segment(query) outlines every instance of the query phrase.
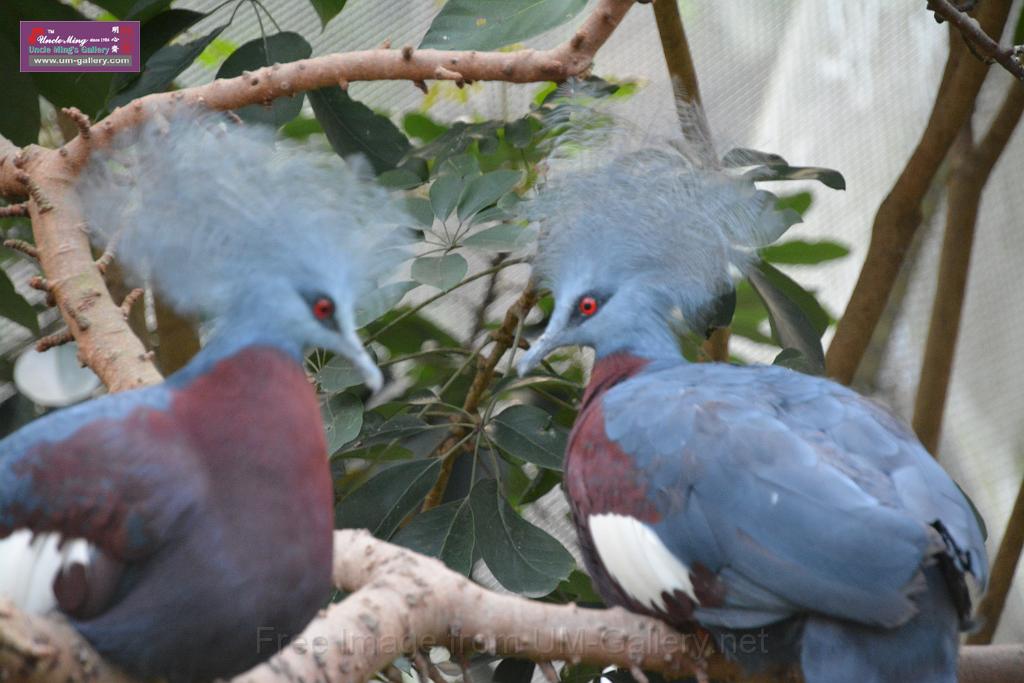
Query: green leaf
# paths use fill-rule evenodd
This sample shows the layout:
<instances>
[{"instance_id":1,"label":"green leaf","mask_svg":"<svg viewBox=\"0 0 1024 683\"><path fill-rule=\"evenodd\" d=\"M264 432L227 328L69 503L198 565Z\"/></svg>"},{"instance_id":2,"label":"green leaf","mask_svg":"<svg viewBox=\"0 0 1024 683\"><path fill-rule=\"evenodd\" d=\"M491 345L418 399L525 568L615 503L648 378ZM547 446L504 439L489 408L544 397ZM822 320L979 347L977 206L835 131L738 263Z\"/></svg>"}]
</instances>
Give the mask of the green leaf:
<instances>
[{"instance_id":1,"label":"green leaf","mask_svg":"<svg viewBox=\"0 0 1024 683\"><path fill-rule=\"evenodd\" d=\"M822 375L824 370L823 366L807 358L803 353L796 349L792 348L784 348L776 357L773 361L773 364L789 368L805 374L816 375Z\"/></svg>"},{"instance_id":2,"label":"green leaf","mask_svg":"<svg viewBox=\"0 0 1024 683\"><path fill-rule=\"evenodd\" d=\"M357 437L361 429L363 416L363 405L361 400L355 395L348 393L338 393L321 404L321 412L328 444L328 453L332 454Z\"/></svg>"},{"instance_id":3,"label":"green leaf","mask_svg":"<svg viewBox=\"0 0 1024 683\"><path fill-rule=\"evenodd\" d=\"M405 205L408 212L417 222L421 226L428 228L432 226L435 218L432 206L430 201L421 197L407 197L405 200Z\"/></svg>"},{"instance_id":4,"label":"green leaf","mask_svg":"<svg viewBox=\"0 0 1024 683\"><path fill-rule=\"evenodd\" d=\"M500 495L497 483L494 479L485 479L475 485L470 495L478 548L484 561L497 580L508 590L530 597L540 597L548 594L574 570L575 563L568 551L548 533L524 520Z\"/></svg>"},{"instance_id":5,"label":"green leaf","mask_svg":"<svg viewBox=\"0 0 1024 683\"><path fill-rule=\"evenodd\" d=\"M394 416L373 428L366 433L363 440L368 444L374 444L385 443L392 440L401 440L413 437L427 430L429 426L423 420L412 415L403 413Z\"/></svg>"},{"instance_id":6,"label":"green leaf","mask_svg":"<svg viewBox=\"0 0 1024 683\"><path fill-rule=\"evenodd\" d=\"M144 65L152 55L186 30L207 16L205 13L182 9L171 9L161 13L142 23L140 28L141 38L140 54ZM126 74L137 78L140 74Z\"/></svg>"},{"instance_id":7,"label":"green leaf","mask_svg":"<svg viewBox=\"0 0 1024 683\"><path fill-rule=\"evenodd\" d=\"M503 411L491 421L494 426L493 440L502 450L519 459L553 470L562 470L568 434L565 428L553 423L552 417L545 411L530 405L513 405Z\"/></svg>"},{"instance_id":8,"label":"green leaf","mask_svg":"<svg viewBox=\"0 0 1024 683\"><path fill-rule=\"evenodd\" d=\"M126 89L111 97L108 105L112 108L123 105L139 97L164 90L172 84L175 78L187 68L220 34L228 25L217 27L205 36L183 45L168 45L158 50L146 61L144 70L139 78Z\"/></svg>"},{"instance_id":9,"label":"green leaf","mask_svg":"<svg viewBox=\"0 0 1024 683\"><path fill-rule=\"evenodd\" d=\"M553 84L551 88L543 90L538 96L537 105L546 105L546 110L556 104L574 101L578 102L590 99L599 99L614 96L631 84L623 84L613 83L599 77L591 75L585 78L571 77L560 84Z\"/></svg>"},{"instance_id":10,"label":"green leaf","mask_svg":"<svg viewBox=\"0 0 1024 683\"><path fill-rule=\"evenodd\" d=\"M73 73L38 72L29 74L36 91L57 108L73 106L94 117L102 110L113 77L112 73ZM0 34L13 42L18 40L19 33L18 20L49 21L88 21L86 17L69 5L53 0L1 0L0 5ZM4 97L2 106L7 107L14 104L7 99L19 79L11 80L9 74L5 71L0 73L0 92ZM19 72L16 65L12 73Z\"/></svg>"},{"instance_id":11,"label":"green leaf","mask_svg":"<svg viewBox=\"0 0 1024 683\"><path fill-rule=\"evenodd\" d=\"M31 74L19 72L19 52L17 44L17 33L13 32L9 35L5 31L0 33L0 74L4 83L4 105L0 107L0 133L17 146L24 146L37 143L41 122L39 99L39 94L33 82Z\"/></svg>"},{"instance_id":12,"label":"green leaf","mask_svg":"<svg viewBox=\"0 0 1024 683\"><path fill-rule=\"evenodd\" d=\"M708 335L716 329L727 327L731 324L737 307L737 297L736 290L732 289L724 293L708 304L702 314L702 319L698 322L701 328L696 331Z\"/></svg>"},{"instance_id":13,"label":"green leaf","mask_svg":"<svg viewBox=\"0 0 1024 683\"><path fill-rule=\"evenodd\" d=\"M328 394L334 394L348 388L361 384L363 380L361 373L348 358L337 353L316 373L316 380L322 391Z\"/></svg>"},{"instance_id":14,"label":"green leaf","mask_svg":"<svg viewBox=\"0 0 1024 683\"><path fill-rule=\"evenodd\" d=\"M520 225L510 223L494 226L475 233L465 238L462 242L464 246L498 252L506 252L513 251L527 244L534 233L530 230Z\"/></svg>"},{"instance_id":15,"label":"green leaf","mask_svg":"<svg viewBox=\"0 0 1024 683\"><path fill-rule=\"evenodd\" d=\"M17 292L7 273L0 268L0 315L30 330L33 334L38 335L39 331L37 316L31 304Z\"/></svg>"},{"instance_id":16,"label":"green leaf","mask_svg":"<svg viewBox=\"0 0 1024 683\"><path fill-rule=\"evenodd\" d=\"M130 10L133 8L134 0L90 0L91 3L105 10L116 17L121 18L126 17Z\"/></svg>"},{"instance_id":17,"label":"green leaf","mask_svg":"<svg viewBox=\"0 0 1024 683\"><path fill-rule=\"evenodd\" d=\"M809 208L812 202L812 195L808 192L800 192L795 194L778 197L775 208L780 211L791 210L796 212L802 217Z\"/></svg>"},{"instance_id":18,"label":"green leaf","mask_svg":"<svg viewBox=\"0 0 1024 683\"><path fill-rule=\"evenodd\" d=\"M459 201L465 188L464 180L461 176L454 174L447 174L439 177L432 183L429 192L430 202L434 214L440 221L444 222L452 212Z\"/></svg>"},{"instance_id":19,"label":"green leaf","mask_svg":"<svg viewBox=\"0 0 1024 683\"><path fill-rule=\"evenodd\" d=\"M355 313L355 320L357 327L362 327L372 322L394 308L399 303L406 293L419 286L419 282L407 281L400 281L386 284L373 290L361 298L357 303Z\"/></svg>"},{"instance_id":20,"label":"green leaf","mask_svg":"<svg viewBox=\"0 0 1024 683\"><path fill-rule=\"evenodd\" d=\"M276 63L285 63L305 59L311 56L313 47L300 35L293 32L283 32L252 40L242 45L227 58L218 70L216 78L233 78L247 71L252 71ZM276 98L269 107L261 105L251 105L235 110L239 117L246 121L262 123L278 127L295 118L301 111L305 93L298 93L294 95Z\"/></svg>"},{"instance_id":21,"label":"green leaf","mask_svg":"<svg viewBox=\"0 0 1024 683\"><path fill-rule=\"evenodd\" d=\"M787 161L777 154L759 151L747 148L734 148L727 152L722 159L722 165L725 167L743 167L757 165L786 165Z\"/></svg>"},{"instance_id":22,"label":"green leaf","mask_svg":"<svg viewBox=\"0 0 1024 683\"><path fill-rule=\"evenodd\" d=\"M435 287L445 292L463 280L468 270L468 262L459 254L448 254L440 257L419 257L412 262L411 275L417 282Z\"/></svg>"},{"instance_id":23,"label":"green leaf","mask_svg":"<svg viewBox=\"0 0 1024 683\"><path fill-rule=\"evenodd\" d=\"M526 505L540 499L552 489L561 484L561 473L548 469L541 469L537 475L530 483L515 502L518 505Z\"/></svg>"},{"instance_id":24,"label":"green leaf","mask_svg":"<svg viewBox=\"0 0 1024 683\"><path fill-rule=\"evenodd\" d=\"M457 154L453 154L437 162L434 175L438 176L445 175L454 175L462 178L464 182L468 182L468 179L480 175L481 171L480 165L476 155L464 152Z\"/></svg>"},{"instance_id":25,"label":"green leaf","mask_svg":"<svg viewBox=\"0 0 1024 683\"><path fill-rule=\"evenodd\" d=\"M737 303L731 324L732 333L744 337L761 344L770 345L774 343L770 337L762 333L762 323L767 320L768 314L761 300L747 280L743 280L737 283L736 289Z\"/></svg>"},{"instance_id":26,"label":"green leaf","mask_svg":"<svg viewBox=\"0 0 1024 683\"><path fill-rule=\"evenodd\" d=\"M394 536L393 542L425 555L439 558L450 568L468 577L472 568L475 538L472 511L468 497L460 501L453 501L419 514Z\"/></svg>"},{"instance_id":27,"label":"green leaf","mask_svg":"<svg viewBox=\"0 0 1024 683\"><path fill-rule=\"evenodd\" d=\"M523 177L519 171L501 169L487 173L473 179L469 182L458 203L458 216L460 220L464 220L473 215L482 209L495 203L504 195L515 187Z\"/></svg>"},{"instance_id":28,"label":"green leaf","mask_svg":"<svg viewBox=\"0 0 1024 683\"><path fill-rule=\"evenodd\" d=\"M429 28L419 47L462 50L492 50L530 38L569 21L585 7L587 0L448 0Z\"/></svg>"},{"instance_id":29,"label":"green leaf","mask_svg":"<svg viewBox=\"0 0 1024 683\"><path fill-rule=\"evenodd\" d=\"M763 248L760 252L761 257L765 260L773 263L807 265L811 265L846 257L849 253L849 249L843 245L833 241L825 241L809 242L801 240L793 240Z\"/></svg>"},{"instance_id":30,"label":"green leaf","mask_svg":"<svg viewBox=\"0 0 1024 683\"><path fill-rule=\"evenodd\" d=\"M1024 44L1024 7L1022 7L1016 23L1013 38L1013 45L1017 46L1018 45Z\"/></svg>"},{"instance_id":31,"label":"green leaf","mask_svg":"<svg viewBox=\"0 0 1024 683\"><path fill-rule=\"evenodd\" d=\"M286 123L279 131L283 136L294 139L304 140L314 134L323 133L323 129L319 121L314 118L310 118L303 116L299 116Z\"/></svg>"},{"instance_id":32,"label":"green leaf","mask_svg":"<svg viewBox=\"0 0 1024 683\"><path fill-rule=\"evenodd\" d=\"M325 28L328 23L344 9L347 0L309 0L320 19L322 28Z\"/></svg>"},{"instance_id":33,"label":"green leaf","mask_svg":"<svg viewBox=\"0 0 1024 683\"><path fill-rule=\"evenodd\" d=\"M583 603L602 604L602 600L595 590L590 577L580 570L574 570L566 580L559 587L559 591L563 593L570 593L574 598L575 602Z\"/></svg>"},{"instance_id":34,"label":"green leaf","mask_svg":"<svg viewBox=\"0 0 1024 683\"><path fill-rule=\"evenodd\" d=\"M409 141L387 117L373 112L369 107L353 99L337 85L308 92L308 96L316 117L320 122L333 149L343 157L359 153L367 159L377 174L398 167L411 148Z\"/></svg>"},{"instance_id":35,"label":"green leaf","mask_svg":"<svg viewBox=\"0 0 1024 683\"><path fill-rule=\"evenodd\" d=\"M416 188L423 184L426 181L416 173L408 168L402 167L389 170L382 173L378 176L378 181L382 186L394 189L405 190Z\"/></svg>"},{"instance_id":36,"label":"green leaf","mask_svg":"<svg viewBox=\"0 0 1024 683\"><path fill-rule=\"evenodd\" d=\"M436 122L431 118L423 113L415 112L411 112L406 114L403 120L403 127L406 133L411 137L419 139L424 143L430 142L446 132L448 128Z\"/></svg>"},{"instance_id":37,"label":"green leaf","mask_svg":"<svg viewBox=\"0 0 1024 683\"><path fill-rule=\"evenodd\" d=\"M746 172L744 176L753 181L810 180L816 180L833 189L840 190L846 190L845 180L841 173L832 169L816 167L794 167L783 164L758 166Z\"/></svg>"},{"instance_id":38,"label":"green leaf","mask_svg":"<svg viewBox=\"0 0 1024 683\"><path fill-rule=\"evenodd\" d=\"M502 660L495 669L491 677L492 683L531 683L536 666L532 661L525 659L521 659L509 657Z\"/></svg>"},{"instance_id":39,"label":"green leaf","mask_svg":"<svg viewBox=\"0 0 1024 683\"><path fill-rule=\"evenodd\" d=\"M508 123L505 127L505 140L516 149L523 149L529 146L532 140L534 131L534 118L527 116Z\"/></svg>"},{"instance_id":40,"label":"green leaf","mask_svg":"<svg viewBox=\"0 0 1024 683\"><path fill-rule=\"evenodd\" d=\"M379 538L388 539L397 529L402 520L420 505L438 477L441 459L432 458L399 463L381 470L338 504L335 515L336 528L366 528Z\"/></svg>"},{"instance_id":41,"label":"green leaf","mask_svg":"<svg viewBox=\"0 0 1024 683\"><path fill-rule=\"evenodd\" d=\"M813 297L787 276L765 262L761 262L757 267L748 272L748 280L767 308L774 333L780 346L797 350L824 373L824 355L819 338L829 324L830 318Z\"/></svg>"},{"instance_id":42,"label":"green leaf","mask_svg":"<svg viewBox=\"0 0 1024 683\"><path fill-rule=\"evenodd\" d=\"M569 664L563 667L559 675L561 683L588 683L601 682L605 668L597 665L580 663L581 664Z\"/></svg>"},{"instance_id":43,"label":"green leaf","mask_svg":"<svg viewBox=\"0 0 1024 683\"><path fill-rule=\"evenodd\" d=\"M142 22L147 22L154 17L167 11L171 4L172 0L137 0L130 8L124 18L131 20L136 20ZM143 32L143 40L145 34Z\"/></svg>"}]
</instances>

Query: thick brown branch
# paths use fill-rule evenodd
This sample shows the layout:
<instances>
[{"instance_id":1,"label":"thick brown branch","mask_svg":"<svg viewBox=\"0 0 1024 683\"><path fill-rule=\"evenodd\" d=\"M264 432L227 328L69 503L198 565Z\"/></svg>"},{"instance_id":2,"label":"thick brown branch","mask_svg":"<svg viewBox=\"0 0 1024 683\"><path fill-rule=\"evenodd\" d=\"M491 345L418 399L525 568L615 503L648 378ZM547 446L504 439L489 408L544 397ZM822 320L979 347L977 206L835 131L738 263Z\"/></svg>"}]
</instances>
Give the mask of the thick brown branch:
<instances>
[{"instance_id":1,"label":"thick brown branch","mask_svg":"<svg viewBox=\"0 0 1024 683\"><path fill-rule=\"evenodd\" d=\"M1000 619L1024 546L1024 482L1022 482L1005 531L992 565L991 574L987 591L978 608L978 618L981 624L980 629L969 636L967 642L974 645L983 645L991 643Z\"/></svg>"},{"instance_id":2,"label":"thick brown branch","mask_svg":"<svg viewBox=\"0 0 1024 683\"><path fill-rule=\"evenodd\" d=\"M971 56L958 34L951 36L950 53L930 118L922 137L892 189L880 205L873 224L871 240L865 262L845 313L840 320L826 357L826 367L830 376L843 383L851 382L886 305L910 243L921 221L921 203L956 135L971 114L973 105L989 67ZM990 34L998 34L1005 23L1012 0L986 0L979 9L978 19L983 29Z\"/></svg>"},{"instance_id":3,"label":"thick brown branch","mask_svg":"<svg viewBox=\"0 0 1024 683\"><path fill-rule=\"evenodd\" d=\"M921 441L934 455L937 451L959 330L977 219L983 192L992 171L1024 111L1024 84L1011 82L1009 90L982 143L974 146L970 133L970 122L965 123L960 137L953 148L947 198L947 220L937 279L936 293L915 404L913 427Z\"/></svg>"},{"instance_id":4,"label":"thick brown branch","mask_svg":"<svg viewBox=\"0 0 1024 683\"><path fill-rule=\"evenodd\" d=\"M1015 46L1002 46L985 31L978 21L956 7L948 0L928 0L928 7L935 13L936 17L947 20L956 28L978 56L989 63L996 61L1017 79L1024 80L1024 67L1021 62L1019 48Z\"/></svg>"},{"instance_id":5,"label":"thick brown branch","mask_svg":"<svg viewBox=\"0 0 1024 683\"><path fill-rule=\"evenodd\" d=\"M78 342L80 356L101 378L112 392L158 382L162 378L151 362L141 341L130 331L118 305L113 302L92 256L78 199L72 189L76 171L66 158L51 151L32 146L26 152L25 168L45 190L51 209L44 211L34 199L29 205L39 258L49 285L70 330Z\"/></svg>"}]
</instances>

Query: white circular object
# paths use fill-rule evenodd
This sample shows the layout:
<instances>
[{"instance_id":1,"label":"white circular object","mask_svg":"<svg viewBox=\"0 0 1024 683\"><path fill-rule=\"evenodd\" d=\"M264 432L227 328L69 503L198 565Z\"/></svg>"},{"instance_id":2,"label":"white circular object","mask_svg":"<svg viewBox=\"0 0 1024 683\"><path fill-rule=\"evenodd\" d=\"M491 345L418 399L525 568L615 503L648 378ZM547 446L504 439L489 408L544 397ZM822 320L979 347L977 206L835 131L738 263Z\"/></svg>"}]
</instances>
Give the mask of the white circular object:
<instances>
[{"instance_id":1,"label":"white circular object","mask_svg":"<svg viewBox=\"0 0 1024 683\"><path fill-rule=\"evenodd\" d=\"M90 396L100 385L100 380L90 369L82 367L77 358L77 344L71 342L40 353L30 346L16 360L14 370L14 382L19 391L36 404L46 407L62 407L76 403Z\"/></svg>"}]
</instances>

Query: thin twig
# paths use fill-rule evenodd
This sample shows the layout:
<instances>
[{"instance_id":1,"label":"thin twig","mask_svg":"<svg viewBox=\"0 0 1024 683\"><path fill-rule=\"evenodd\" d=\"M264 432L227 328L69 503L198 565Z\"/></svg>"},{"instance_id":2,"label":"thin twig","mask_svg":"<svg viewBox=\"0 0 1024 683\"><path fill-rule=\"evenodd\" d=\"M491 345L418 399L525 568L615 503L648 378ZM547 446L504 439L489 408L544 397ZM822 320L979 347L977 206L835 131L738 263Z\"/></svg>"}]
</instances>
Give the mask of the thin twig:
<instances>
[{"instance_id":1,"label":"thin twig","mask_svg":"<svg viewBox=\"0 0 1024 683\"><path fill-rule=\"evenodd\" d=\"M495 336L495 341L488 355L479 365L463 405L463 410L471 414L475 414L486 390L492 379L498 363L515 339L514 334L520 320L524 319L539 298L538 292L531 281L508 310L501 326ZM462 428L455 427L436 452L450 453L442 463L438 479L424 500L422 509L425 511L437 506L443 498L456 459L454 455L456 447L461 444L466 431Z\"/></svg>"},{"instance_id":2,"label":"thin twig","mask_svg":"<svg viewBox=\"0 0 1024 683\"><path fill-rule=\"evenodd\" d=\"M144 292L143 288L135 288L128 292L128 293L124 298L121 305L121 311L126 321L130 317L132 309L136 302L143 296Z\"/></svg>"},{"instance_id":3,"label":"thin twig","mask_svg":"<svg viewBox=\"0 0 1024 683\"><path fill-rule=\"evenodd\" d=\"M38 251L35 246L23 240L17 239L8 239L3 241L3 246L10 249L21 252L23 254L33 259L38 259Z\"/></svg>"},{"instance_id":4,"label":"thin twig","mask_svg":"<svg viewBox=\"0 0 1024 683\"><path fill-rule=\"evenodd\" d=\"M74 341L74 337L69 329L65 329L60 332L43 337L37 341L35 347L36 351L42 353L52 348L66 344Z\"/></svg>"},{"instance_id":5,"label":"thin twig","mask_svg":"<svg viewBox=\"0 0 1024 683\"><path fill-rule=\"evenodd\" d=\"M976 55L987 63L997 62L1018 80L1024 80L1024 66L1021 61L1022 46L1002 46L985 31L977 20L968 15L965 10L959 9L947 0L928 0L928 8L934 12L937 20L941 18L949 21L960 33Z\"/></svg>"},{"instance_id":6,"label":"thin twig","mask_svg":"<svg viewBox=\"0 0 1024 683\"><path fill-rule=\"evenodd\" d=\"M368 344L377 339L386 331L390 329L406 318L417 313L423 309L454 291L502 269L527 262L525 258L509 259L497 265L478 272L464 279L446 290L441 291L435 294L397 316L387 324L368 337L364 343Z\"/></svg>"},{"instance_id":7,"label":"thin twig","mask_svg":"<svg viewBox=\"0 0 1024 683\"><path fill-rule=\"evenodd\" d=\"M28 202L21 202L4 206L0 206L0 218L13 217L24 217L29 215Z\"/></svg>"},{"instance_id":8,"label":"thin twig","mask_svg":"<svg viewBox=\"0 0 1024 683\"><path fill-rule=\"evenodd\" d=\"M78 128L80 136L85 140L91 139L91 122L90 118L76 107L67 107L60 110L72 120Z\"/></svg>"}]
</instances>

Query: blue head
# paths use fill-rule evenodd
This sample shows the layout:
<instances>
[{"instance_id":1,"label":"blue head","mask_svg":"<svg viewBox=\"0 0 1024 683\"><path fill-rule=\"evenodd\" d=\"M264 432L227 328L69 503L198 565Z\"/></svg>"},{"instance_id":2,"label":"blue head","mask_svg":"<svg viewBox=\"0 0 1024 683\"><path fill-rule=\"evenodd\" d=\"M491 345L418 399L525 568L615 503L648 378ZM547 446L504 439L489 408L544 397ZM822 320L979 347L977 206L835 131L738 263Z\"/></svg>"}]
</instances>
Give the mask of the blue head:
<instances>
[{"instance_id":1,"label":"blue head","mask_svg":"<svg viewBox=\"0 0 1024 683\"><path fill-rule=\"evenodd\" d=\"M533 213L540 217L541 229L534 265L535 277L553 291L556 305L544 333L518 363L520 374L529 370L554 348L570 345L592 346L599 357L625 350L644 357L679 356L677 334L679 326L701 330L709 305L732 286L731 266L745 267L752 257L752 250L777 235L782 218L774 211L774 195L755 190L751 182L696 167L683 152L668 144L595 160L589 153L567 165L554 164L551 178L533 202Z\"/></svg>"},{"instance_id":2,"label":"blue head","mask_svg":"<svg viewBox=\"0 0 1024 683\"><path fill-rule=\"evenodd\" d=\"M385 190L363 179L336 156L277 148L271 129L236 125L215 114L183 109L165 115L155 111L141 129L120 135L109 149L94 153L78 187L92 234L100 245L112 245L118 261L140 280L149 282L178 312L211 321L219 343L271 342L297 355L314 346L346 355L360 369L370 387L378 388L382 375L360 343L354 320L355 303L397 259L401 251L392 237L406 219Z\"/></svg>"}]
</instances>

